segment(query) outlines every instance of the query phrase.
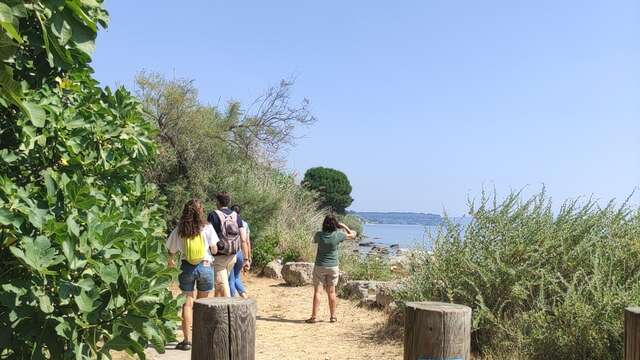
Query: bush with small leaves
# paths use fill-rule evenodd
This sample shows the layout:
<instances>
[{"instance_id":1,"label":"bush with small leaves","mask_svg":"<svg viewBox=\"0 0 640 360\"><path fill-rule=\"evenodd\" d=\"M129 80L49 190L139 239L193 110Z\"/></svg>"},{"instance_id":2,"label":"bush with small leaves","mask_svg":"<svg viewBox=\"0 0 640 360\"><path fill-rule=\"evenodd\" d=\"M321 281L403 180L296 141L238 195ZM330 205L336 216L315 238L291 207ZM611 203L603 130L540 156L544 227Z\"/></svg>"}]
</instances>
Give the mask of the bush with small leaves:
<instances>
[{"instance_id":1,"label":"bush with small leaves","mask_svg":"<svg viewBox=\"0 0 640 360\"><path fill-rule=\"evenodd\" d=\"M625 307L640 303L640 247L640 212L624 204L618 207L612 202L603 207L592 201L567 201L555 212L544 191L527 200L522 200L519 194L511 194L500 203L495 196L483 196L478 204L471 204L470 214L473 221L464 228L448 221L436 238L433 254L418 253L410 271L412 275L397 295L403 301L427 300L453 302L473 307L473 346L481 353L491 358L552 359L620 359L623 355L623 332L622 315Z\"/></svg>"}]
</instances>

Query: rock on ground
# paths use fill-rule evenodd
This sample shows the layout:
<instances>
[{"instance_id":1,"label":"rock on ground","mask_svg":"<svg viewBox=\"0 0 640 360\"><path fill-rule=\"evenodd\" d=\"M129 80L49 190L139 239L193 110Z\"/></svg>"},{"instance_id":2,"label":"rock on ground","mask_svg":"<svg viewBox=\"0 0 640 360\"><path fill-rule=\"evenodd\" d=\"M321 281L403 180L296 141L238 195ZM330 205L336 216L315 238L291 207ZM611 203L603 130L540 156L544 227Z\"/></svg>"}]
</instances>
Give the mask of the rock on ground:
<instances>
[{"instance_id":1,"label":"rock on ground","mask_svg":"<svg viewBox=\"0 0 640 360\"><path fill-rule=\"evenodd\" d=\"M365 280L353 280L351 281L346 281L343 286L339 290L339 295L344 298L351 299L360 300L364 300L370 295L375 296L377 288L386 282L381 281Z\"/></svg>"},{"instance_id":2,"label":"rock on ground","mask_svg":"<svg viewBox=\"0 0 640 360\"><path fill-rule=\"evenodd\" d=\"M286 283L291 286L301 286L310 284L312 281L312 275L314 264L306 262L289 262L284 265L282 269L282 276Z\"/></svg>"},{"instance_id":3,"label":"rock on ground","mask_svg":"<svg viewBox=\"0 0 640 360\"><path fill-rule=\"evenodd\" d=\"M339 295L344 298L357 300L364 306L387 308L394 302L393 294L400 286L398 282L377 281L365 280L356 280L354 281L346 281L339 289Z\"/></svg>"},{"instance_id":4,"label":"rock on ground","mask_svg":"<svg viewBox=\"0 0 640 360\"><path fill-rule=\"evenodd\" d=\"M389 248L385 247L387 246L379 245L376 245L372 246L368 254L369 255L388 255L389 253Z\"/></svg>"},{"instance_id":5,"label":"rock on ground","mask_svg":"<svg viewBox=\"0 0 640 360\"><path fill-rule=\"evenodd\" d=\"M281 279L282 277L282 271L283 267L281 263L281 261L276 259L270 262L263 268L262 273L263 276L274 279Z\"/></svg>"},{"instance_id":6,"label":"rock on ground","mask_svg":"<svg viewBox=\"0 0 640 360\"><path fill-rule=\"evenodd\" d=\"M396 255L389 258L388 264L391 271L396 274L403 274L407 272L409 268L411 261L411 257L407 253L402 255Z\"/></svg>"},{"instance_id":7,"label":"rock on ground","mask_svg":"<svg viewBox=\"0 0 640 360\"><path fill-rule=\"evenodd\" d=\"M400 285L396 282L388 282L377 287L376 292L375 298L375 302L376 306L383 308L387 308L393 304L395 300L393 296L395 292L399 289Z\"/></svg>"}]
</instances>

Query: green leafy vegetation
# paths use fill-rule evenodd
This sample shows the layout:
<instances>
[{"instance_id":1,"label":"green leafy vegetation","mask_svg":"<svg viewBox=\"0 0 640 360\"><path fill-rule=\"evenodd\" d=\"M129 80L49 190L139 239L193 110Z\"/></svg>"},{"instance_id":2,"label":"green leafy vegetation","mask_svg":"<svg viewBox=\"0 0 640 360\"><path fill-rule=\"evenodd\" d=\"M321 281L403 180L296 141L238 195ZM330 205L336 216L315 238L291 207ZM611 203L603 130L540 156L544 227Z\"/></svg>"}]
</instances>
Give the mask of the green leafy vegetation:
<instances>
[{"instance_id":1,"label":"green leafy vegetation","mask_svg":"<svg viewBox=\"0 0 640 360\"><path fill-rule=\"evenodd\" d=\"M353 201L351 195L352 187L346 175L342 172L334 169L321 167L316 167L307 170L304 176L302 183L305 188L318 193L320 205L324 208L328 208L340 214L345 214L345 209L350 206Z\"/></svg>"},{"instance_id":2,"label":"green leafy vegetation","mask_svg":"<svg viewBox=\"0 0 640 360\"><path fill-rule=\"evenodd\" d=\"M254 265L258 267L262 267L278 257L278 253L277 249L278 247L278 243L279 237L275 234L271 233L264 236L262 236L259 240L254 242L252 251L253 261Z\"/></svg>"},{"instance_id":3,"label":"green leafy vegetation","mask_svg":"<svg viewBox=\"0 0 640 360\"><path fill-rule=\"evenodd\" d=\"M366 256L345 253L340 255L340 270L347 274L348 279L353 280L371 280L388 281L394 279L394 274L392 273L388 263L383 256L370 255Z\"/></svg>"},{"instance_id":4,"label":"green leafy vegetation","mask_svg":"<svg viewBox=\"0 0 640 360\"><path fill-rule=\"evenodd\" d=\"M294 262L300 260L300 255L296 250L292 249L286 249L282 254L282 260L285 265L288 262Z\"/></svg>"},{"instance_id":5,"label":"green leafy vegetation","mask_svg":"<svg viewBox=\"0 0 640 360\"><path fill-rule=\"evenodd\" d=\"M254 251L254 265L262 266L276 257L297 255L298 259L308 260L313 257L312 235L321 223L322 213L318 211L313 193L296 184L293 175L283 172L280 165L280 150L294 142L292 132L296 127L312 123L316 119L310 114L308 101L304 100L296 107L289 96L292 83L284 81L277 86L267 90L263 96L256 100L253 113L248 113L238 102L231 102L224 108L201 105L192 81L180 79L167 79L157 74L142 73L137 77L138 94L149 120L157 129L156 141L159 147L157 159L146 169L145 179L156 184L168 201L166 219L173 226L185 201L194 196L205 201L209 210L215 208L214 196L217 191L229 191L233 202L242 206L242 216L250 225Z\"/></svg>"},{"instance_id":6,"label":"green leafy vegetation","mask_svg":"<svg viewBox=\"0 0 640 360\"><path fill-rule=\"evenodd\" d=\"M602 208L590 199L581 204L577 201L565 202L555 214L552 210L551 201L542 192L524 202L518 194L512 194L500 203L495 197L485 196L476 204L472 203L470 213L474 221L464 229L450 221L437 237L432 257L426 254L414 264L407 287L397 295L403 300L429 300L453 302L473 307L473 346L486 357L500 359L514 358L533 359L621 359L623 351L623 308L640 302L640 247L638 241L640 233L640 213L624 204L616 206L613 202Z\"/></svg>"},{"instance_id":7,"label":"green leafy vegetation","mask_svg":"<svg viewBox=\"0 0 640 360\"><path fill-rule=\"evenodd\" d=\"M124 89L113 91L98 86L88 65L98 27L105 27L108 17L100 1L14 1L0 2L0 259L0 358L105 358L113 350L123 350L144 357L144 346L151 345L163 352L165 343L173 338L179 303L167 289L174 272L167 269L162 242L165 230L162 201L153 187L147 185L139 173L155 150L149 124L143 118L139 102Z\"/></svg>"}]
</instances>

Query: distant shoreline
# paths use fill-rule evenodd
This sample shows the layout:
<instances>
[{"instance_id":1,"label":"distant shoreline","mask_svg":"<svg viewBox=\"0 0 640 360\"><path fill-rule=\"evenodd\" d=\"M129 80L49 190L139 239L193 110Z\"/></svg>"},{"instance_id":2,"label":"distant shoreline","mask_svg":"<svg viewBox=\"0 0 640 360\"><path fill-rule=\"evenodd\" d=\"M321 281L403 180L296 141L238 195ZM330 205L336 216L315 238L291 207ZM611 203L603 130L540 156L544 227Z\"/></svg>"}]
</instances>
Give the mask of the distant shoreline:
<instances>
[{"instance_id":1,"label":"distant shoreline","mask_svg":"<svg viewBox=\"0 0 640 360\"><path fill-rule=\"evenodd\" d=\"M415 227L425 227L434 226L438 226L441 224L431 225L419 224L415 224L401 223L403 224L395 223L383 223L367 222L363 222L363 225L375 225L394 226L405 226L410 227L408 226Z\"/></svg>"},{"instance_id":2,"label":"distant shoreline","mask_svg":"<svg viewBox=\"0 0 640 360\"><path fill-rule=\"evenodd\" d=\"M443 222L443 217L437 214L409 212L352 212L350 213L360 218L363 223L370 224L399 225L411 225L434 226L441 225Z\"/></svg>"}]
</instances>

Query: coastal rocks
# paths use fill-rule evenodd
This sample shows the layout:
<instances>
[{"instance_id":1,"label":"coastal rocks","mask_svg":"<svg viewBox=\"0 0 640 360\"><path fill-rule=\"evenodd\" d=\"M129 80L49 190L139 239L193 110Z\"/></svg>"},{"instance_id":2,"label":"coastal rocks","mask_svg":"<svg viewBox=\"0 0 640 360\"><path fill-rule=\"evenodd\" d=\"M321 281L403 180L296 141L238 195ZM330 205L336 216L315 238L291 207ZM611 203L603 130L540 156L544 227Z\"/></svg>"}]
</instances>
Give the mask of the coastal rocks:
<instances>
[{"instance_id":1,"label":"coastal rocks","mask_svg":"<svg viewBox=\"0 0 640 360\"><path fill-rule=\"evenodd\" d=\"M312 280L312 276L314 264L306 262L289 262L284 265L282 269L282 276L286 283L291 286L301 286L310 284Z\"/></svg>"},{"instance_id":2,"label":"coastal rocks","mask_svg":"<svg viewBox=\"0 0 640 360\"><path fill-rule=\"evenodd\" d=\"M338 292L344 287L346 283L350 281L349 275L345 272L344 271L340 271L339 274L338 283L336 287L336 289Z\"/></svg>"},{"instance_id":3,"label":"coastal rocks","mask_svg":"<svg viewBox=\"0 0 640 360\"><path fill-rule=\"evenodd\" d=\"M359 280L354 280L350 281L346 281L343 286L339 289L340 294L339 295L344 298L351 299L360 300L364 300L370 295L374 295L377 288L383 282L379 281Z\"/></svg>"},{"instance_id":4,"label":"coastal rocks","mask_svg":"<svg viewBox=\"0 0 640 360\"><path fill-rule=\"evenodd\" d=\"M351 299L359 301L362 306L386 308L394 305L394 301L393 294L399 289L400 283L396 281L383 281L361 280L355 280L353 281L347 281L339 287L339 296L343 298Z\"/></svg>"},{"instance_id":5,"label":"coastal rocks","mask_svg":"<svg viewBox=\"0 0 640 360\"><path fill-rule=\"evenodd\" d=\"M405 254L403 255L398 255L390 257L388 261L388 265L391 271L396 274L404 274L408 271L411 260L410 254Z\"/></svg>"},{"instance_id":6,"label":"coastal rocks","mask_svg":"<svg viewBox=\"0 0 640 360\"><path fill-rule=\"evenodd\" d=\"M262 275L269 278L276 279L282 279L282 272L283 266L281 263L281 261L276 259L270 262L263 268Z\"/></svg>"},{"instance_id":7,"label":"coastal rocks","mask_svg":"<svg viewBox=\"0 0 640 360\"><path fill-rule=\"evenodd\" d=\"M375 303L377 307L385 308L390 307L392 304L395 305L394 300L394 293L399 290L401 284L394 282L388 282L379 286L378 287L376 293L375 299Z\"/></svg>"},{"instance_id":8,"label":"coastal rocks","mask_svg":"<svg viewBox=\"0 0 640 360\"><path fill-rule=\"evenodd\" d=\"M389 253L389 248L379 245L376 245L372 246L368 254L369 255L388 255Z\"/></svg>"}]
</instances>

